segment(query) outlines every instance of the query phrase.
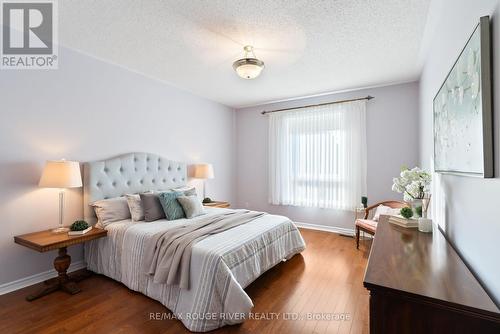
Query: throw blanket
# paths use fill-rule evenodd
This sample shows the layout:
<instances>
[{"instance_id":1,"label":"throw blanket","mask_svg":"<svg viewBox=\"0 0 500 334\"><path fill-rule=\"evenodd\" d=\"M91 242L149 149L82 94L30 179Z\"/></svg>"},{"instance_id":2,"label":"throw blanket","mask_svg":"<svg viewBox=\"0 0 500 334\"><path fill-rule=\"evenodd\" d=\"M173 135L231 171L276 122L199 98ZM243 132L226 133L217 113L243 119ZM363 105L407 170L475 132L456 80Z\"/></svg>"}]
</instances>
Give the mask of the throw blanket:
<instances>
[{"instance_id":1,"label":"throw blanket","mask_svg":"<svg viewBox=\"0 0 500 334\"><path fill-rule=\"evenodd\" d=\"M190 264L192 249L193 245L211 235L216 234L249 222L263 216L265 213L245 210L236 210L202 218L194 222L187 223L177 228L154 234L148 244L145 251L144 270L147 274L153 276L154 283L164 283L170 285L177 285L183 289L189 289L190 269Z\"/></svg>"}]
</instances>

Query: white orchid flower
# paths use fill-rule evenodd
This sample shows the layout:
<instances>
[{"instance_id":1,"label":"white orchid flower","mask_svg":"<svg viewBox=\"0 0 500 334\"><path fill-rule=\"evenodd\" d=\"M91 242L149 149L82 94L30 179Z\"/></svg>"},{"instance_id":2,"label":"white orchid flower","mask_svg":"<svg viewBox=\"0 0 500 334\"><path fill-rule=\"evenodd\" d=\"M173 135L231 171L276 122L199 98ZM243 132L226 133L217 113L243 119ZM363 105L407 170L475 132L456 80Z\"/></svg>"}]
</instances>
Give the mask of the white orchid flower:
<instances>
[{"instance_id":1,"label":"white orchid flower","mask_svg":"<svg viewBox=\"0 0 500 334\"><path fill-rule=\"evenodd\" d=\"M404 194L405 201L410 201L414 199L424 198L423 197L425 193L428 189L431 182L432 178L431 174L420 168L416 167L409 169L403 166L399 177L393 178L392 190L396 192Z\"/></svg>"}]
</instances>

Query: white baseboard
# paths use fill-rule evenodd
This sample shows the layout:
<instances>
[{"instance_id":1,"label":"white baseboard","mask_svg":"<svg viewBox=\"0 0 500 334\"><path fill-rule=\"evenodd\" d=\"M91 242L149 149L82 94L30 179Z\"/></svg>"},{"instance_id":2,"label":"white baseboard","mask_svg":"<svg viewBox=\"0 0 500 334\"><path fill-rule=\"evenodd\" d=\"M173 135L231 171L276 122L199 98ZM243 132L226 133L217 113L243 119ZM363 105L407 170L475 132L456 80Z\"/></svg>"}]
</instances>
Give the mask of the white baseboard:
<instances>
[{"instance_id":1,"label":"white baseboard","mask_svg":"<svg viewBox=\"0 0 500 334\"><path fill-rule=\"evenodd\" d=\"M2 295L34 284L36 284L46 280L57 276L57 271L54 269L52 269L47 271L26 277L11 282L5 283L0 285L0 295ZM85 268L86 268L86 264L83 260L72 263L69 268L67 272L71 272Z\"/></svg>"},{"instance_id":2,"label":"white baseboard","mask_svg":"<svg viewBox=\"0 0 500 334\"><path fill-rule=\"evenodd\" d=\"M356 235L354 229L350 229L331 226L322 225L305 223L298 222L294 222L294 224L298 227L308 229L323 231L335 233L345 235L352 236Z\"/></svg>"}]
</instances>

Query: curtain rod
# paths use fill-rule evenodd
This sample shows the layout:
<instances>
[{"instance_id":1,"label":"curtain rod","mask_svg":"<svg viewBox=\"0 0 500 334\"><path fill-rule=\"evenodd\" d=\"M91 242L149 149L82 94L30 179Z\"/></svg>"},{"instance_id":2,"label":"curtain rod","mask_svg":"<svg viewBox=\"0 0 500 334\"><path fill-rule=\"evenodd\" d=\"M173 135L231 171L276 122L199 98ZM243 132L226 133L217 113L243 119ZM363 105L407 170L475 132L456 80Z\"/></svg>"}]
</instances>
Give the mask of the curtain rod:
<instances>
[{"instance_id":1,"label":"curtain rod","mask_svg":"<svg viewBox=\"0 0 500 334\"><path fill-rule=\"evenodd\" d=\"M351 99L341 100L331 102L316 104L303 106L287 108L280 109L268 111L262 111L261 114L264 115L271 113L284 111L300 109L304 108L315 107L334 104L350 102L364 100L370 100L374 98L374 97L369 95L365 97Z\"/></svg>"}]
</instances>

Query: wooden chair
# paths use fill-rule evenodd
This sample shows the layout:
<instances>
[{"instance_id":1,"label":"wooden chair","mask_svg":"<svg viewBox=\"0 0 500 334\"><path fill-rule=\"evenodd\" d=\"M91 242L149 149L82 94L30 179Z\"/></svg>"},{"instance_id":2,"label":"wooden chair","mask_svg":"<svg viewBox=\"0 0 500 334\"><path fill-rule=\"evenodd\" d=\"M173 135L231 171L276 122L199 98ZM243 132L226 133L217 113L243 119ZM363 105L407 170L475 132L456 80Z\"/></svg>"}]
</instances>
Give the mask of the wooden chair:
<instances>
[{"instance_id":1,"label":"wooden chair","mask_svg":"<svg viewBox=\"0 0 500 334\"><path fill-rule=\"evenodd\" d=\"M359 250L360 230L371 235L375 235L376 230L378 222L372 219L378 206L381 205L387 206L391 208L402 208L408 206L408 204L404 202L398 201L385 201L378 203L366 208L365 213L364 219L356 219L355 225L356 229L356 246Z\"/></svg>"}]
</instances>

